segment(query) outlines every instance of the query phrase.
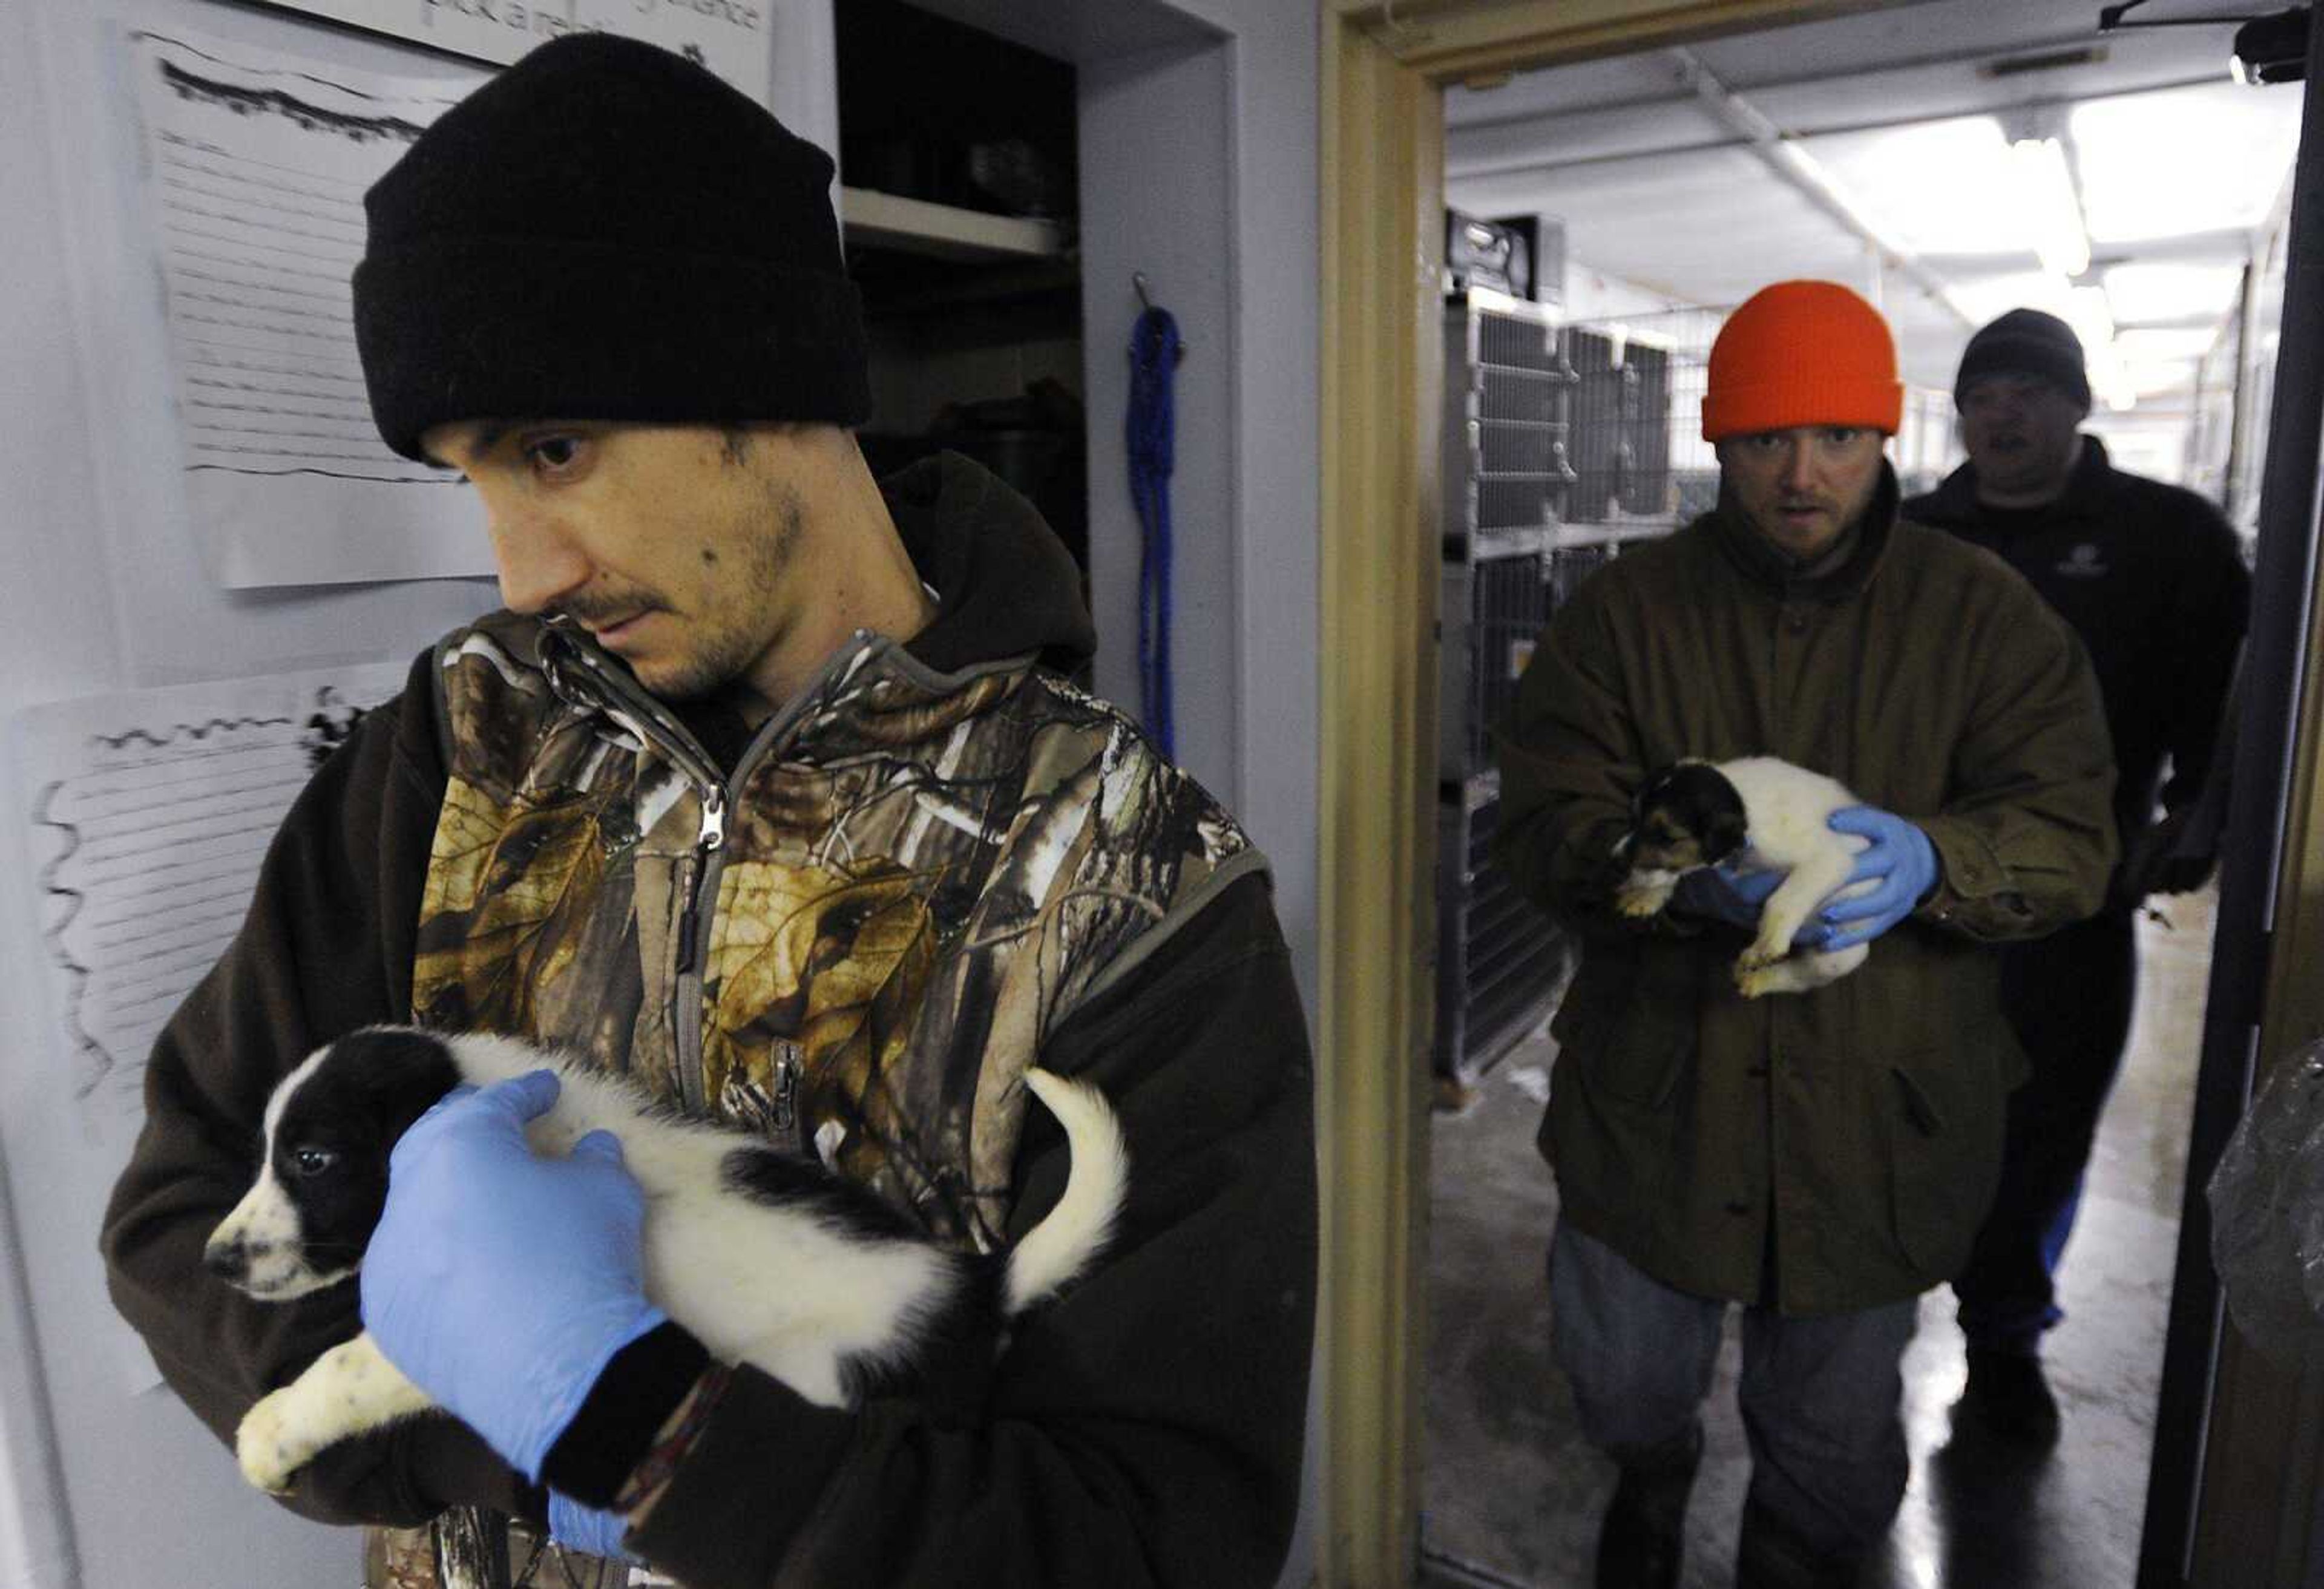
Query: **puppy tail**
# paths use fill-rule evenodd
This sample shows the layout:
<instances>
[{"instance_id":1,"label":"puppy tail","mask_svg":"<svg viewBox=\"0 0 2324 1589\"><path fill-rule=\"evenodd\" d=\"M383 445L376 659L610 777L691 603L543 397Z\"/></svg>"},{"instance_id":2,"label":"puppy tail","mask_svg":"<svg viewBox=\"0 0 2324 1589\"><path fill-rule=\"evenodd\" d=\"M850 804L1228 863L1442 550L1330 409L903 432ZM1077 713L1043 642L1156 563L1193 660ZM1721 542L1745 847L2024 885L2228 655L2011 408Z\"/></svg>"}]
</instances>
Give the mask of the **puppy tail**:
<instances>
[{"instance_id":1,"label":"puppy tail","mask_svg":"<svg viewBox=\"0 0 2324 1589\"><path fill-rule=\"evenodd\" d=\"M1101 1091L1091 1083L1069 1080L1038 1070L1028 1070L1023 1080L1065 1129L1072 1157L1068 1183L1054 1209L1012 1249L1005 1274L1004 1308L1012 1317L1048 1297L1084 1270L1111 1239L1126 1192L1129 1159L1117 1119Z\"/></svg>"}]
</instances>

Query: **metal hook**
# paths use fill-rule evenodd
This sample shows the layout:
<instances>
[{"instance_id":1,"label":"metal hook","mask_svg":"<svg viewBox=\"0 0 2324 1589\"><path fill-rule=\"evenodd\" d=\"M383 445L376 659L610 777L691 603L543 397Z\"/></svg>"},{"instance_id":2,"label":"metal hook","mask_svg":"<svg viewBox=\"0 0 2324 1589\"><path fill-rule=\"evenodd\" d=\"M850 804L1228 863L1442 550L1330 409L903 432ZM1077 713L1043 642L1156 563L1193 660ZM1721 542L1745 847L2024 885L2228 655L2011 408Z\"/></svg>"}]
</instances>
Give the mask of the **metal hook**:
<instances>
[{"instance_id":1,"label":"metal hook","mask_svg":"<svg viewBox=\"0 0 2324 1589\"><path fill-rule=\"evenodd\" d=\"M1132 274L1133 288L1144 310L1151 313L1156 308L1149 292L1149 282L1142 271L1134 271ZM1188 344L1182 335L1176 352L1176 363L1182 363L1186 355Z\"/></svg>"}]
</instances>

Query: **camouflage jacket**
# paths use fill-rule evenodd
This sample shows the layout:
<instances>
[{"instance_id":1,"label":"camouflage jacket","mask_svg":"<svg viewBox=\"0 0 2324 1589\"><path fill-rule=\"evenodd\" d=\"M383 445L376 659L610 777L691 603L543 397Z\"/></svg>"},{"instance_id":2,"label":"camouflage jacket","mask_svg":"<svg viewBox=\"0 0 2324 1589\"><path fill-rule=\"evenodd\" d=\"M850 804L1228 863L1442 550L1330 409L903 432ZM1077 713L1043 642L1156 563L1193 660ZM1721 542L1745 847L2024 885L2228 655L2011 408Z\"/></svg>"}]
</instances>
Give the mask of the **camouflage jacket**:
<instances>
[{"instance_id":1,"label":"camouflage jacket","mask_svg":"<svg viewBox=\"0 0 2324 1589\"><path fill-rule=\"evenodd\" d=\"M709 1111L832 1163L941 1234L989 1248L1004 1217L1024 1094L1015 1084L1052 1029L1261 856L1200 787L1158 757L1120 713L1021 657L948 675L936 674L891 640L859 632L724 772L677 720L586 641L528 620L498 618L450 638L438 651L454 755L420 921L413 1016L438 1029L512 1031L580 1047L689 1112Z\"/></svg>"},{"instance_id":2,"label":"camouflage jacket","mask_svg":"<svg viewBox=\"0 0 2324 1589\"><path fill-rule=\"evenodd\" d=\"M446 638L415 673L393 736L413 763L435 755L436 813L422 867L400 866L383 906L409 896L408 992L375 1017L517 1033L576 1046L685 1109L711 1112L822 1159L947 1240L988 1250L1011 1238L1018 1189L1053 1168L1021 1160L1022 1070L1033 1061L1093 1075L1116 1101L1136 1166L1201 1152L1221 1156L1208 1185L1137 1176L1111 1265L1125 1288L1110 1319L1094 1275L1055 1328L1158 1364L1157 1340L1259 1339L1257 1382L1212 1364L1169 1368L1206 1440L1250 1447L1272 1478L1253 1552L1279 1555L1296 1505L1314 1263L1312 1133L1305 1033L1257 851L1202 788L1158 757L1124 717L1032 658L1087 634L1062 549L991 477L954 459L890 483L899 528L943 610L909 647L860 632L724 764L692 727L586 641L550 625L499 613ZM912 1438L901 1407L874 1421L805 1406L775 1382L742 1375L720 1405L760 1410L750 1444L781 1447L800 1494L752 1508L785 1521L747 1565L689 1558L695 1541L733 1534L679 1474L653 1514L687 1583L761 1582L766 1551L815 1560L799 1580L936 1581L979 1551L1026 1549L1026 1530L1001 1525L982 1543L923 1505L931 1532L867 1538L818 1487L851 1486L848 1447ZM495 1513L530 1509L505 1471L423 1432L370 1456L327 1452L292 1502L318 1515L407 1524L374 1536L366 1581L399 1586L622 1581L622 1571L497 1534ZM218 1374L198 1364L156 1314L168 1264L142 1252L140 1210L189 1154L174 1085L214 1068L232 1080L189 1089L256 1112L258 1080L211 1052L253 969L237 948L164 1037L154 1151L131 1168L107 1221L116 1295L183 1394L224 1435L250 1400L348 1327L342 1298ZM1261 1318L1194 1323L1211 1246L1268 1253ZM997 583L1016 538L1038 532L1030 591ZM1135 1423L1155 1419L1150 1365L1121 1382ZM229 1299L194 1335L249 1328ZM1057 1380L1020 1337L1028 1388ZM249 939L274 936L265 883ZM1248 1467L1220 1474L1221 1494L1250 1493ZM1188 1529L1182 1548L1217 1559L1218 1544ZM1148 1550L1134 1527L1102 1548ZM379 733L359 731L352 756L376 755ZM415 1529L443 1500L475 1501ZM316 871L276 854L270 873ZM278 1034L284 1069L304 1050ZM714 1419L705 1447L733 1444Z\"/></svg>"}]
</instances>

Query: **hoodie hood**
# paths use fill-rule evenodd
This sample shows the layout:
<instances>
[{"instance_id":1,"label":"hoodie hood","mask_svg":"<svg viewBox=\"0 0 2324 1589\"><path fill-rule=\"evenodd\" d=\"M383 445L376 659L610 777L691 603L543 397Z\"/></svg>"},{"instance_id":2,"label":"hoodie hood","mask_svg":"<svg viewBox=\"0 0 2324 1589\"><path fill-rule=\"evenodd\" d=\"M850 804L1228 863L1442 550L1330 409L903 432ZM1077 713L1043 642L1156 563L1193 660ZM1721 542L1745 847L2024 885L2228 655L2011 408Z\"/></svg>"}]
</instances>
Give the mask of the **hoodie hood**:
<instances>
[{"instance_id":1,"label":"hoodie hood","mask_svg":"<svg viewBox=\"0 0 2324 1589\"><path fill-rule=\"evenodd\" d=\"M1070 675L1093 656L1096 641L1079 570L1065 546L1030 503L982 465L948 451L920 461L882 480L881 488L907 553L940 602L937 616L904 648L918 662L945 675L1000 659L1031 655L1054 670Z\"/></svg>"}]
</instances>

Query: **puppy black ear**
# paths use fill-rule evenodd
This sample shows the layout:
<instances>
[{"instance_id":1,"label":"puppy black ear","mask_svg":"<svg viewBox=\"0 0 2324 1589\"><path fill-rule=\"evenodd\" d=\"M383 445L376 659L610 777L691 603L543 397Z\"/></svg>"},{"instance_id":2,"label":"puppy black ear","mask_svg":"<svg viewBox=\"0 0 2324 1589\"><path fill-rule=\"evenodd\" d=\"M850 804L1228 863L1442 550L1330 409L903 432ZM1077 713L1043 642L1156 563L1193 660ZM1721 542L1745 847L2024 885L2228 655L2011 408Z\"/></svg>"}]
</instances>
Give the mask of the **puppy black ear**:
<instances>
[{"instance_id":1,"label":"puppy black ear","mask_svg":"<svg viewBox=\"0 0 2324 1589\"><path fill-rule=\"evenodd\" d=\"M1665 792L1672 783L1675 770L1674 767L1665 766L1652 770L1643 778L1631 797L1630 811L1635 826L1648 806Z\"/></svg>"},{"instance_id":2,"label":"puppy black ear","mask_svg":"<svg viewBox=\"0 0 2324 1589\"><path fill-rule=\"evenodd\" d=\"M348 1034L334 1042L325 1064L342 1069L363 1096L369 1098L375 1116L391 1125L397 1135L462 1079L447 1043L438 1035L413 1027L372 1027Z\"/></svg>"},{"instance_id":3,"label":"puppy black ear","mask_svg":"<svg viewBox=\"0 0 2324 1589\"><path fill-rule=\"evenodd\" d=\"M1710 816L1702 840L1705 859L1714 864L1726 859L1744 848L1748 836L1748 823L1741 811L1719 810Z\"/></svg>"}]
</instances>

